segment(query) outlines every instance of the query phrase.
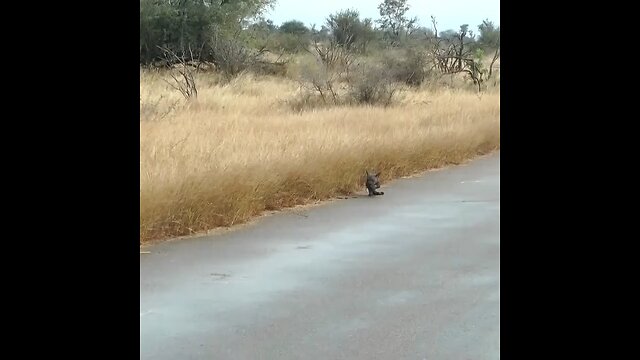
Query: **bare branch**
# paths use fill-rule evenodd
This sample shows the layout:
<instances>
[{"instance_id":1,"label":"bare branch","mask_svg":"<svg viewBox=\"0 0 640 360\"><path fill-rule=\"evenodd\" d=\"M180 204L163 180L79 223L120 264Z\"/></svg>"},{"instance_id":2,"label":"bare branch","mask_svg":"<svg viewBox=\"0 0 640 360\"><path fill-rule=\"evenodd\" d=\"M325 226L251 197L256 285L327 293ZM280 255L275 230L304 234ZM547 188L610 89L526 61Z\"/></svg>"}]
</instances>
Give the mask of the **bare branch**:
<instances>
[{"instance_id":1,"label":"bare branch","mask_svg":"<svg viewBox=\"0 0 640 360\"><path fill-rule=\"evenodd\" d=\"M490 79L492 75L492 72L494 64L496 61L500 56L500 47L499 44L495 51L494 55L489 68L488 79Z\"/></svg>"},{"instance_id":2,"label":"bare branch","mask_svg":"<svg viewBox=\"0 0 640 360\"><path fill-rule=\"evenodd\" d=\"M167 48L161 48L167 61L170 62L170 58L177 61L178 67L174 69L180 76L177 75L171 71L170 75L173 80L173 83L165 80L171 87L179 91L186 99L195 98L197 97L198 93L194 75L195 70L184 60L184 53L181 58L171 50ZM189 51L193 61L193 55L189 47ZM179 79L181 75L182 79Z\"/></svg>"}]
</instances>

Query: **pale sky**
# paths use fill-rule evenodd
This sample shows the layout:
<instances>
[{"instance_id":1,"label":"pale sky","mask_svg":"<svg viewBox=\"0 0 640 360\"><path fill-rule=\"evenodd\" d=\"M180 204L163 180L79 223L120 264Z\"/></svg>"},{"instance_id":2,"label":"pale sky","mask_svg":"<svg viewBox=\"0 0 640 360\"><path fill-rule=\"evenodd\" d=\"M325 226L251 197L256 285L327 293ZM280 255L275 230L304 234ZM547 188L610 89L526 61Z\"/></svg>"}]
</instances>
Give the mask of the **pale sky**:
<instances>
[{"instance_id":1,"label":"pale sky","mask_svg":"<svg viewBox=\"0 0 640 360\"><path fill-rule=\"evenodd\" d=\"M408 12L409 18L417 15L420 25L431 28L430 16L435 15L439 32L450 29L458 30L460 25L469 23L469 29L478 32L477 26L485 19L493 21L496 26L500 26L500 0L408 0L410 8ZM308 26L315 23L318 30L329 15L340 10L355 9L359 11L361 19L369 17L374 20L380 18L378 6L383 0L277 0L275 7L264 15L278 25L287 20L300 20Z\"/></svg>"}]
</instances>

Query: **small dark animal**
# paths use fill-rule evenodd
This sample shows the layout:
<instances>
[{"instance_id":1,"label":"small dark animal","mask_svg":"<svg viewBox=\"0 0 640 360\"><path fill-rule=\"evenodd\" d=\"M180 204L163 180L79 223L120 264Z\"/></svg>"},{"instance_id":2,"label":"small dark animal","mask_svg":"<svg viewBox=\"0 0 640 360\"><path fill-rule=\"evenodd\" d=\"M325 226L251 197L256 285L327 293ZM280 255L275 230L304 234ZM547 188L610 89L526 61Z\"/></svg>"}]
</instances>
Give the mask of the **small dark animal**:
<instances>
[{"instance_id":1,"label":"small dark animal","mask_svg":"<svg viewBox=\"0 0 640 360\"><path fill-rule=\"evenodd\" d=\"M370 175L367 169L366 174L366 187L369 193L369 196L378 195L384 195L384 192L378 192L376 189L380 188L379 177L381 172L376 173L372 175L371 173Z\"/></svg>"}]
</instances>

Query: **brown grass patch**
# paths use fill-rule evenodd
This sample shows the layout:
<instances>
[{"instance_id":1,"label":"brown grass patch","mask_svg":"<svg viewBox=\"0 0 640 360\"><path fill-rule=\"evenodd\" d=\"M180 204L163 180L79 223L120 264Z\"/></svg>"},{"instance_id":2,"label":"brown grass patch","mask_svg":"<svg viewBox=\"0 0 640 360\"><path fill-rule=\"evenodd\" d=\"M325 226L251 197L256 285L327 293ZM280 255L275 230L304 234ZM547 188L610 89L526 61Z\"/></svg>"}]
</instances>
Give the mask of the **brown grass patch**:
<instances>
[{"instance_id":1,"label":"brown grass patch","mask_svg":"<svg viewBox=\"0 0 640 360\"><path fill-rule=\"evenodd\" d=\"M228 226L243 222L263 212L352 193L363 189L363 176L365 169L382 170L382 179L386 180L449 164L454 164L498 148L500 143L500 104L499 87L479 96L471 91L405 91L400 104L389 108L369 107L341 107L294 113L285 102L297 95L296 83L284 79L243 77L224 85L217 85L215 79L201 77L198 100L187 103L160 80L161 75L142 73L141 78L140 167L140 241L184 235L221 226Z\"/></svg>"}]
</instances>

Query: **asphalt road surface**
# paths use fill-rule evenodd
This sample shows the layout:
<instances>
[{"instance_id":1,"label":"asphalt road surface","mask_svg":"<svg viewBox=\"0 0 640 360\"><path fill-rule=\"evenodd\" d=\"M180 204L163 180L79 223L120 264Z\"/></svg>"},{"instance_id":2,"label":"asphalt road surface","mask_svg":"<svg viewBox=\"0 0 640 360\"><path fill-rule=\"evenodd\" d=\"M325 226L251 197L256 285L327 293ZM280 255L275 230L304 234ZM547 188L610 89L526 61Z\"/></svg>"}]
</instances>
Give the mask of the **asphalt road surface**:
<instances>
[{"instance_id":1,"label":"asphalt road surface","mask_svg":"<svg viewBox=\"0 0 640 360\"><path fill-rule=\"evenodd\" d=\"M250 225L220 235L166 242L146 249L150 254L140 255L140 359L147 359L456 359L500 359L500 154L496 152L463 165L430 172L418 177L397 180L381 187L386 195L369 198L365 196L332 202L319 206L288 211L265 217Z\"/></svg>"}]
</instances>

